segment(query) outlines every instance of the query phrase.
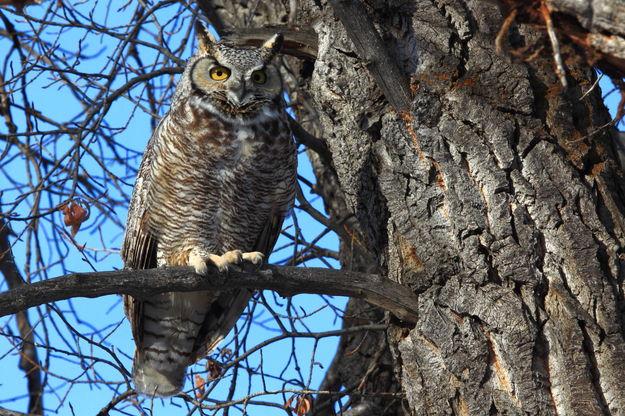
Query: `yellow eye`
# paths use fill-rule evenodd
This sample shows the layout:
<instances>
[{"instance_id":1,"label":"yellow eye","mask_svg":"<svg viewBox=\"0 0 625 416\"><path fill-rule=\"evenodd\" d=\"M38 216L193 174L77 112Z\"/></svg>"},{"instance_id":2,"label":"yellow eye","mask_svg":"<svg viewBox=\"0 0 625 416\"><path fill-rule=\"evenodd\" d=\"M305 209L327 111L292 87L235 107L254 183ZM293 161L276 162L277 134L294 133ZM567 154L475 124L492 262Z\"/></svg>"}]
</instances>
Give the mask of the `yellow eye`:
<instances>
[{"instance_id":1,"label":"yellow eye","mask_svg":"<svg viewBox=\"0 0 625 416\"><path fill-rule=\"evenodd\" d=\"M227 79L230 75L231 71L227 68L222 66L217 66L212 68L209 72L210 76L213 80L220 81Z\"/></svg>"},{"instance_id":2,"label":"yellow eye","mask_svg":"<svg viewBox=\"0 0 625 416\"><path fill-rule=\"evenodd\" d=\"M267 77L266 73L262 70L259 70L252 72L251 77L252 81L257 84L263 84L267 81Z\"/></svg>"}]
</instances>

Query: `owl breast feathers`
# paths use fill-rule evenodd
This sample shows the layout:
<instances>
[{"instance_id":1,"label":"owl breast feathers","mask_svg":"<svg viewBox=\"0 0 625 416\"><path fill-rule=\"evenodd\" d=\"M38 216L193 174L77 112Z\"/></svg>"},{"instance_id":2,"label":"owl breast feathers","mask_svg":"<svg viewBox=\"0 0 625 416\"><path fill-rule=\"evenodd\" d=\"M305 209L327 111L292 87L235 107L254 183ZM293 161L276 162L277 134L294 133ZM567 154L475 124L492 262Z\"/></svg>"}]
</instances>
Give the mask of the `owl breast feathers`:
<instances>
[{"instance_id":1,"label":"owl breast feathers","mask_svg":"<svg viewBox=\"0 0 625 416\"><path fill-rule=\"evenodd\" d=\"M296 181L296 149L290 132L282 98L282 83L278 69L272 62L281 45L281 35L275 35L257 49L240 49L214 41L202 26L198 25L199 50L190 60L178 84L170 109L157 126L146 148L133 192L121 253L126 269L137 269L183 265L193 266L197 274L207 274L212 265L225 272L231 264L245 261L259 264L271 253L281 229L283 220L292 206ZM126 314L131 324L136 350L133 365L133 379L138 392L149 395L168 396L178 393L182 388L187 367L213 350L232 328L248 303L251 294L249 290L220 291L216 288L210 291L167 293L141 300L126 296L124 302Z\"/></svg>"}]
</instances>

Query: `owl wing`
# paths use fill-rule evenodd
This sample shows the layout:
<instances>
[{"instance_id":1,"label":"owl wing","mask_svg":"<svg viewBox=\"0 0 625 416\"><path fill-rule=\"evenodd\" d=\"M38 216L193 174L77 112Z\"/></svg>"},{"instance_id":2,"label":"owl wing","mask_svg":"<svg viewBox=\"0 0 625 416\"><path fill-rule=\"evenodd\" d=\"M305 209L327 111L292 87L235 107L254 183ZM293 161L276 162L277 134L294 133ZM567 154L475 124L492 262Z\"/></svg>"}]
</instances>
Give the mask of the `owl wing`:
<instances>
[{"instance_id":1,"label":"owl wing","mask_svg":"<svg viewBox=\"0 0 625 416\"><path fill-rule=\"evenodd\" d=\"M144 269L155 268L157 264L157 239L149 231L147 220L147 196L149 184L151 180L151 168L156 138L159 137L161 127L166 115L157 126L146 148L137 176L129 208L124 239L121 249L121 255L125 269ZM138 345L142 332L143 302L124 294L124 311L130 322L134 339Z\"/></svg>"},{"instance_id":2,"label":"owl wing","mask_svg":"<svg viewBox=\"0 0 625 416\"><path fill-rule=\"evenodd\" d=\"M282 212L278 213L274 211L270 216L270 217L262 231L259 235L254 245L254 251L259 251L266 255L266 260L273 250L281 231L282 226L285 216Z\"/></svg>"}]
</instances>

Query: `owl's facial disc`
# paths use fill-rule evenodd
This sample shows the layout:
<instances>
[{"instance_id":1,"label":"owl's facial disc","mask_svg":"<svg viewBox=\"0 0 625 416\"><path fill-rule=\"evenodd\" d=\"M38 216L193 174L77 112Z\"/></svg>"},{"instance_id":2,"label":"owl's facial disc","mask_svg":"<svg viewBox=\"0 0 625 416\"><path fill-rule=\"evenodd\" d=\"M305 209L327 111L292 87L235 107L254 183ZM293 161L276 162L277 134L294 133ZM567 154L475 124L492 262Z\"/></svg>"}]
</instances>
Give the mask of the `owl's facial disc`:
<instances>
[{"instance_id":1,"label":"owl's facial disc","mask_svg":"<svg viewBox=\"0 0 625 416\"><path fill-rule=\"evenodd\" d=\"M229 116L252 117L259 114L265 105L276 98L281 93L282 87L279 72L274 66L264 64L259 57L257 62L250 62L246 64L239 62L229 62L229 60L210 57L204 57L197 60L191 68L191 79L193 88L200 93L201 100L206 102L218 112Z\"/></svg>"}]
</instances>

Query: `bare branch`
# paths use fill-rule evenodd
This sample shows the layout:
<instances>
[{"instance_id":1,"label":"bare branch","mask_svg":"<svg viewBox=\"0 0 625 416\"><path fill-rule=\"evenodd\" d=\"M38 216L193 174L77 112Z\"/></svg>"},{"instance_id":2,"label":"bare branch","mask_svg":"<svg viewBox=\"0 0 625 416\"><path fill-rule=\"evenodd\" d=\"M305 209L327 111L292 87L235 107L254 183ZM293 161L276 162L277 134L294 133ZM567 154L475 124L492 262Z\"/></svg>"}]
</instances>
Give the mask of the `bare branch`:
<instances>
[{"instance_id":1,"label":"bare branch","mask_svg":"<svg viewBox=\"0 0 625 416\"><path fill-rule=\"evenodd\" d=\"M288 296L301 293L309 293L356 297L367 301L390 311L400 319L407 322L417 322L417 296L407 288L377 275L363 273L317 268L304 268L268 265L255 272L235 270L222 274L216 272L212 275L203 277L193 273L191 267L172 267L143 270L127 270L86 273L74 273L24 286L0 293L0 317L42 304L77 297L96 297L112 294L125 294L144 299L159 293L175 291L224 290L241 288L277 290L281 295Z\"/></svg>"},{"instance_id":2,"label":"bare branch","mask_svg":"<svg viewBox=\"0 0 625 416\"><path fill-rule=\"evenodd\" d=\"M28 407L29 413L40 415L43 414L43 389L37 351L34 345L34 330L28 318L28 314L24 309L17 312L16 318L18 329L23 340L19 365L20 369L25 372L28 381L29 403ZM11 231L8 225L5 221L0 219L0 270L4 276L10 288L14 289L24 287L25 283L15 263L15 262L8 236Z\"/></svg>"},{"instance_id":3,"label":"bare branch","mask_svg":"<svg viewBox=\"0 0 625 416\"><path fill-rule=\"evenodd\" d=\"M331 155L329 150L325 141L316 137L307 132L295 119L289 117L289 124L293 133L300 142L305 145L310 149L316 152L323 160L326 164L331 164Z\"/></svg>"},{"instance_id":4,"label":"bare branch","mask_svg":"<svg viewBox=\"0 0 625 416\"><path fill-rule=\"evenodd\" d=\"M553 50L554 60L556 67L556 73L563 87L565 88L568 86L566 78L566 73L562 57L560 51L559 41L555 32L553 22L551 18L550 12L544 2L541 6L540 10L546 23L546 27L549 39Z\"/></svg>"},{"instance_id":5,"label":"bare branch","mask_svg":"<svg viewBox=\"0 0 625 416\"><path fill-rule=\"evenodd\" d=\"M10 410L2 408L0 408L0 416L34 416L37 414L29 413L24 413Z\"/></svg>"}]
</instances>

